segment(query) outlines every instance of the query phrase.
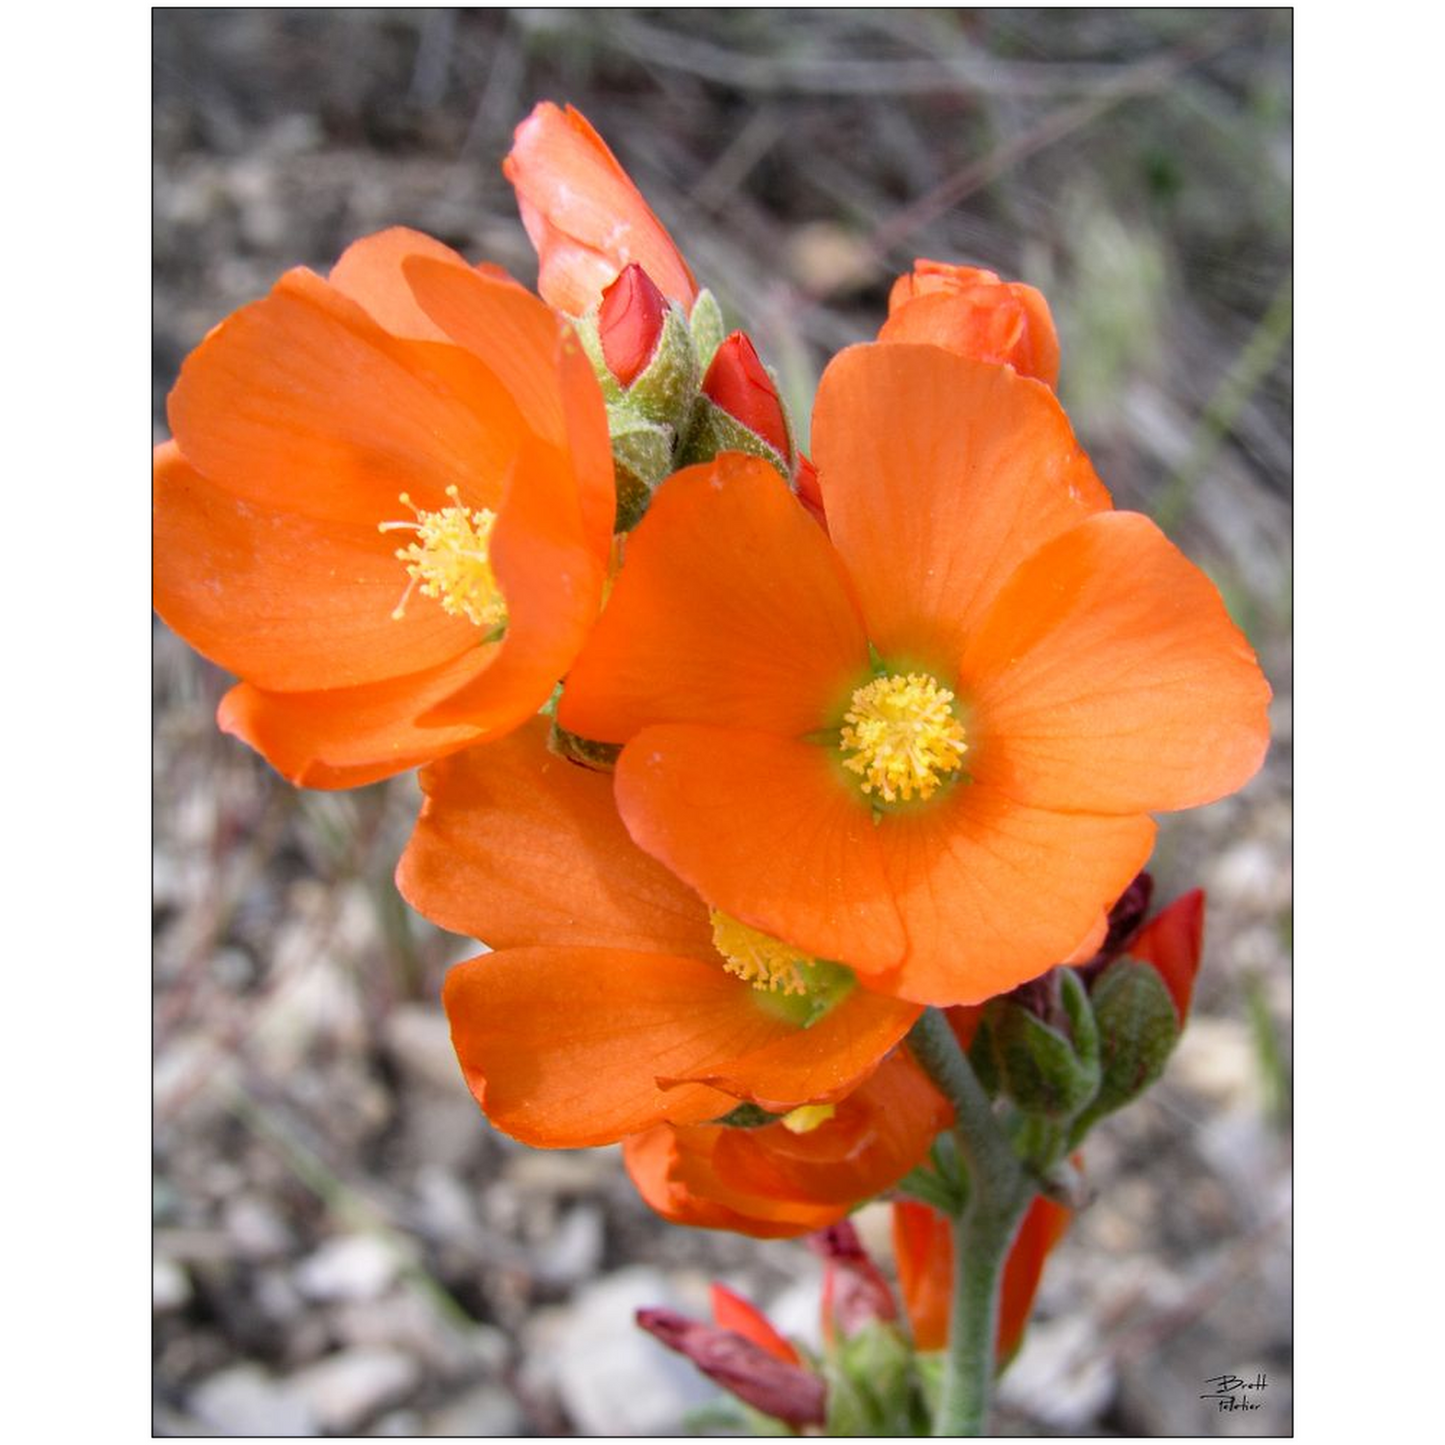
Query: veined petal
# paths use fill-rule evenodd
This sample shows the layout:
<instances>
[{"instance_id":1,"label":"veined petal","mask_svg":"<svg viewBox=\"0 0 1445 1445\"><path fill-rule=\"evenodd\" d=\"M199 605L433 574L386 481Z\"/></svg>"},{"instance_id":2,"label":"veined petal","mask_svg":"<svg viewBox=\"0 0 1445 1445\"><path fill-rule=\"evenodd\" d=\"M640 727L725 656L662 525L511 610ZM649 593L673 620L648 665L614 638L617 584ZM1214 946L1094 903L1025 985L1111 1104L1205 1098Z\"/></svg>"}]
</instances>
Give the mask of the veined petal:
<instances>
[{"instance_id":1,"label":"veined petal","mask_svg":"<svg viewBox=\"0 0 1445 1445\"><path fill-rule=\"evenodd\" d=\"M529 440L523 444L503 497L489 546L492 568L508 610L506 631L493 669L420 713L420 723L433 727L475 722L490 734L516 725L543 705L576 656L597 617L605 581L605 552L592 549L585 538L567 457L550 446Z\"/></svg>"},{"instance_id":2,"label":"veined petal","mask_svg":"<svg viewBox=\"0 0 1445 1445\"><path fill-rule=\"evenodd\" d=\"M425 769L421 781L427 798L397 871L397 885L410 904L433 922L501 948L538 944L636 949L705 957L712 951L711 929L704 901L632 842L615 808L611 777L567 762L546 750L547 721L538 718L503 740L454 754Z\"/></svg>"},{"instance_id":3,"label":"veined petal","mask_svg":"<svg viewBox=\"0 0 1445 1445\"><path fill-rule=\"evenodd\" d=\"M344 251L328 275L329 284L359 304L383 329L395 336L428 341L446 341L448 337L419 304L403 273L403 264L413 257L426 257L467 270L468 263L450 247L422 233L402 227L394 227L356 241Z\"/></svg>"},{"instance_id":4,"label":"veined petal","mask_svg":"<svg viewBox=\"0 0 1445 1445\"><path fill-rule=\"evenodd\" d=\"M832 360L820 383L813 421L814 452L831 535L857 590L870 638L885 658L923 666L951 678L968 636L1017 566L1041 545L1111 502L1076 442L1062 409L1047 388L1012 371L926 346L889 343L851 347Z\"/></svg>"},{"instance_id":5,"label":"veined petal","mask_svg":"<svg viewBox=\"0 0 1445 1445\"><path fill-rule=\"evenodd\" d=\"M824 1017L807 1028L778 1033L738 1056L725 1067L710 1064L706 1072L694 1070L678 1075L679 1079L706 1083L774 1112L784 1112L800 1104L832 1102L865 1085L883 1057L901 1041L922 1011L918 1006L859 987L833 1006Z\"/></svg>"},{"instance_id":6,"label":"veined petal","mask_svg":"<svg viewBox=\"0 0 1445 1445\"><path fill-rule=\"evenodd\" d=\"M713 462L677 473L662 483L645 518L628 540L625 563L601 619L569 676L558 716L567 729L597 740L623 742L648 724L681 722L759 730L786 736L801 736L835 721L868 668L867 641L843 571L824 537L768 462L727 453Z\"/></svg>"},{"instance_id":7,"label":"veined petal","mask_svg":"<svg viewBox=\"0 0 1445 1445\"><path fill-rule=\"evenodd\" d=\"M839 1218L838 1206L771 1202L764 1217L755 1217L724 1205L708 1195L711 1144L722 1131L721 1126L700 1126L681 1131L664 1124L628 1138L623 1143L624 1162L632 1180L645 1202L669 1222L696 1227L724 1230L760 1238L794 1237L826 1226ZM698 1185L698 1193L684 1179L684 1174Z\"/></svg>"},{"instance_id":8,"label":"veined petal","mask_svg":"<svg viewBox=\"0 0 1445 1445\"><path fill-rule=\"evenodd\" d=\"M878 828L864 799L842 780L835 758L815 744L759 733L690 726L644 728L622 752L616 771L616 801L633 840L690 884L714 906L809 953L874 973L892 968L902 960L905 938L885 872Z\"/></svg>"},{"instance_id":9,"label":"veined petal","mask_svg":"<svg viewBox=\"0 0 1445 1445\"><path fill-rule=\"evenodd\" d=\"M1094 517L1048 544L1020 567L969 642L959 669L977 721L975 775L1022 801L1048 808L1125 814L1206 804L1243 785L1257 770L1267 748L1269 687L1244 636L1229 618L1216 588L1148 519L1129 512Z\"/></svg>"},{"instance_id":10,"label":"veined petal","mask_svg":"<svg viewBox=\"0 0 1445 1445\"><path fill-rule=\"evenodd\" d=\"M486 733L482 725L470 723L428 728L417 723L418 710L447 696L487 668L498 650L494 646L478 646L432 669L359 686L312 692L267 692L245 681L232 688L221 701L218 726L248 743L294 784L319 788L352 787L386 777L477 741Z\"/></svg>"},{"instance_id":11,"label":"veined petal","mask_svg":"<svg viewBox=\"0 0 1445 1445\"><path fill-rule=\"evenodd\" d=\"M552 504L579 507L587 546L604 561L612 538L615 507L614 475L605 406L596 378L571 326L546 311L533 296L510 280L420 256L405 261L402 268L420 306L446 336L478 357L504 384L530 427L570 462L575 474L569 496Z\"/></svg>"},{"instance_id":12,"label":"veined petal","mask_svg":"<svg viewBox=\"0 0 1445 1445\"><path fill-rule=\"evenodd\" d=\"M762 1008L756 991L709 961L632 950L531 947L502 950L459 965L448 974L443 996L455 1046L470 1087L494 1123L524 1142L542 1147L587 1147L612 1142L660 1122L695 1123L724 1114L737 1098L699 1084L683 1083L664 1088L657 1082L724 1072L777 1038L798 1036L802 1030Z\"/></svg>"},{"instance_id":13,"label":"veined petal","mask_svg":"<svg viewBox=\"0 0 1445 1445\"><path fill-rule=\"evenodd\" d=\"M433 605L414 605L399 619L393 614L409 579L394 554L396 543L379 533L375 522L328 521L241 499L217 487L189 465L173 442L156 449L153 510L154 602L158 614L207 658L264 689L280 691L356 686L442 665L477 644L476 626Z\"/></svg>"},{"instance_id":14,"label":"veined petal","mask_svg":"<svg viewBox=\"0 0 1445 1445\"><path fill-rule=\"evenodd\" d=\"M456 485L465 506L494 508L524 430L518 408L499 379L463 347L392 337L357 304L309 272L296 269L282 278L268 297L243 308L218 325L187 360L168 403L173 434L187 460L216 485L240 498L321 519L373 524L407 515L398 498L405 490L424 511L446 507L446 486Z\"/></svg>"},{"instance_id":15,"label":"veined petal","mask_svg":"<svg viewBox=\"0 0 1445 1445\"><path fill-rule=\"evenodd\" d=\"M908 938L908 953L898 973L880 985L906 999L943 1006L976 1003L1032 978L1069 956L1096 927L1099 916L1137 873L1151 852L1155 829L1148 816L1120 817L1057 813L1020 805L996 789L980 781L958 786L938 807L886 816L877 830L886 870Z\"/></svg>"},{"instance_id":16,"label":"veined petal","mask_svg":"<svg viewBox=\"0 0 1445 1445\"><path fill-rule=\"evenodd\" d=\"M713 1150L713 1165L719 1177L738 1192L840 1205L850 1209L890 1188L923 1159L937 1134L952 1123L952 1111L905 1049L892 1053L868 1079L837 1104L833 1117L806 1132L796 1133L781 1123L754 1129L731 1129L721 1136Z\"/></svg>"}]
</instances>

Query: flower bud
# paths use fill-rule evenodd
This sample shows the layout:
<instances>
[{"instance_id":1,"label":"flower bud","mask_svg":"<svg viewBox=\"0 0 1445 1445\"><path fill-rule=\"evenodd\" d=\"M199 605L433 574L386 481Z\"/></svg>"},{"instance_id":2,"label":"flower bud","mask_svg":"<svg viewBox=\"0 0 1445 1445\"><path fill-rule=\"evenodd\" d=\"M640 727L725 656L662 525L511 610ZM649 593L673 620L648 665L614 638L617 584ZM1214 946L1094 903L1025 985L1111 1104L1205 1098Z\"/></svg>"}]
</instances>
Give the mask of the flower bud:
<instances>
[{"instance_id":1,"label":"flower bud","mask_svg":"<svg viewBox=\"0 0 1445 1445\"><path fill-rule=\"evenodd\" d=\"M739 451L766 458L791 484L794 455L786 412L775 384L749 339L741 332L733 332L718 346L702 383L701 393L678 465L709 461L723 451Z\"/></svg>"},{"instance_id":2,"label":"flower bud","mask_svg":"<svg viewBox=\"0 0 1445 1445\"><path fill-rule=\"evenodd\" d=\"M742 424L785 459L791 456L787 420L777 389L748 337L743 332L733 332L719 347L703 381L703 391L716 406Z\"/></svg>"},{"instance_id":3,"label":"flower bud","mask_svg":"<svg viewBox=\"0 0 1445 1445\"><path fill-rule=\"evenodd\" d=\"M645 1307L636 1313L637 1323L667 1346L689 1358L700 1371L752 1407L795 1428L823 1424L826 1414L826 1388L821 1378L800 1366L785 1363L737 1332L690 1320L671 1310Z\"/></svg>"},{"instance_id":4,"label":"flower bud","mask_svg":"<svg viewBox=\"0 0 1445 1445\"><path fill-rule=\"evenodd\" d=\"M1092 1120L1117 1109L1139 1095L1159 1077L1179 1035L1180 1025L1175 1006L1159 972L1148 964L1124 957L1109 965L1093 986L1092 1000L1100 1035L1102 1077L1098 1094L1089 1112Z\"/></svg>"},{"instance_id":5,"label":"flower bud","mask_svg":"<svg viewBox=\"0 0 1445 1445\"><path fill-rule=\"evenodd\" d=\"M855 1228L848 1220L841 1221L808 1238L810 1248L825 1260L822 1294L822 1334L825 1344L832 1346L836 1340L850 1338L875 1321L890 1321L897 1318L897 1306L886 1281L863 1247Z\"/></svg>"},{"instance_id":6,"label":"flower bud","mask_svg":"<svg viewBox=\"0 0 1445 1445\"><path fill-rule=\"evenodd\" d=\"M1020 373L1055 387L1060 359L1057 336L1045 298L1036 289L1020 283L1004 282L992 271L919 259L912 273L898 278L890 294L888 319L877 335L882 342L920 342L936 345L978 360L1011 366Z\"/></svg>"},{"instance_id":7,"label":"flower bud","mask_svg":"<svg viewBox=\"0 0 1445 1445\"><path fill-rule=\"evenodd\" d=\"M1099 1037L1089 999L1078 976L1069 968L1059 968L990 1004L985 1012L986 1044L991 1056L991 1070L1001 1090L1025 1112L1059 1120L1071 1118L1091 1102L1100 1085Z\"/></svg>"},{"instance_id":8,"label":"flower bud","mask_svg":"<svg viewBox=\"0 0 1445 1445\"><path fill-rule=\"evenodd\" d=\"M604 358L612 375L625 387L630 386L654 356L669 307L666 299L640 265L634 262L628 265L603 292L598 315L598 334Z\"/></svg>"}]
</instances>

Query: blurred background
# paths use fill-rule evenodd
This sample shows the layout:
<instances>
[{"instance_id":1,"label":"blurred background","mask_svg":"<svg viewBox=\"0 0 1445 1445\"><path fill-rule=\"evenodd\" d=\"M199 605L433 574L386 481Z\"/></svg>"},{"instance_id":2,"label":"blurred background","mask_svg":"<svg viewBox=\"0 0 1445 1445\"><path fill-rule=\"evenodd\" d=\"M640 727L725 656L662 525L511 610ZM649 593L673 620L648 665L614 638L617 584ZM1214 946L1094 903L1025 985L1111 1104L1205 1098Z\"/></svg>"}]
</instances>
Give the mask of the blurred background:
<instances>
[{"instance_id":1,"label":"blurred background","mask_svg":"<svg viewBox=\"0 0 1445 1445\"><path fill-rule=\"evenodd\" d=\"M919 256L981 264L1044 289L1062 333L1061 399L1118 505L1149 512L1217 582L1275 686L1274 745L1264 771L1241 796L1165 823L1153 867L1160 902L1201 884L1210 892L1206 959L1189 1030L1159 1086L1091 1135L1087 1175L1100 1192L1050 1262L1028 1344L1006 1377L996 1424L1008 1434L1288 1434L1292 1428L1290 1222L1291 653L1291 13L1283 10L378 10L154 11L154 433L182 359L212 325L299 263L324 271L352 239L392 224L412 225L532 283L536 266L500 168L514 126L540 98L577 105L604 135L728 315L777 369L799 421L830 354L877 331L892 278ZM412 778L340 795L296 792L212 722L228 680L157 623L154 636L154 1429L161 1435L496 1435L673 1433L713 1389L630 1325L635 1306L661 1303L704 1315L708 1281L721 1278L766 1306L785 1332L816 1339L817 1263L802 1245L682 1230L656 1220L630 1189L616 1151L529 1152L491 1130L461 1085L437 999L445 968L476 949L409 914L390 882L418 803ZM1266 1372L1257 1412L1221 1414L1200 1397L1210 1376ZM886 1256L887 1207L857 1217L866 1240Z\"/></svg>"}]
</instances>

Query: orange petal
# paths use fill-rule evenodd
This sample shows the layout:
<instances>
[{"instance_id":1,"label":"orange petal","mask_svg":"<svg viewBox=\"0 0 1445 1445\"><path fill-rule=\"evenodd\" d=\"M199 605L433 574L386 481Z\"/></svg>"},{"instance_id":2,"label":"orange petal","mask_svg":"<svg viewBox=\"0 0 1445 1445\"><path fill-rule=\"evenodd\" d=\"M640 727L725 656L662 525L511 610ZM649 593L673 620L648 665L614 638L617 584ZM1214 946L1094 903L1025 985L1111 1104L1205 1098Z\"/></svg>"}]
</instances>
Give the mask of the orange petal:
<instances>
[{"instance_id":1,"label":"orange petal","mask_svg":"<svg viewBox=\"0 0 1445 1445\"><path fill-rule=\"evenodd\" d=\"M947 1345L953 1283L951 1224L944 1215L917 1201L905 1200L893 1204L893 1236L895 1264L916 1350L924 1352L942 1349Z\"/></svg>"},{"instance_id":2,"label":"orange petal","mask_svg":"<svg viewBox=\"0 0 1445 1445\"><path fill-rule=\"evenodd\" d=\"M572 496L559 495L551 504L557 510L580 508L585 545L604 562L610 549L615 513L615 482L605 404L595 376L571 326L562 322L513 281L419 256L404 263L404 272L419 305L451 340L466 348L503 382L530 427L569 460L574 474L569 487Z\"/></svg>"},{"instance_id":3,"label":"orange petal","mask_svg":"<svg viewBox=\"0 0 1445 1445\"><path fill-rule=\"evenodd\" d=\"M866 1084L881 1059L903 1039L922 1010L915 1005L857 987L808 1029L783 1029L724 1064L712 1064L677 1075L679 1079L705 1083L754 1102L771 1112L784 1112L800 1104L831 1102Z\"/></svg>"},{"instance_id":4,"label":"orange petal","mask_svg":"<svg viewBox=\"0 0 1445 1445\"><path fill-rule=\"evenodd\" d=\"M942 1006L977 1003L1038 975L1070 955L1144 863L1152 849L1155 827L1147 816L1119 817L1057 813L1020 805L989 785L976 781L959 785L936 807L885 815L876 831L908 939L908 953L898 973L875 985L917 1002Z\"/></svg>"},{"instance_id":5,"label":"orange petal","mask_svg":"<svg viewBox=\"0 0 1445 1445\"><path fill-rule=\"evenodd\" d=\"M624 1163L639 1193L652 1208L670 1222L695 1227L724 1230L760 1238L796 1237L835 1222L839 1215L837 1207L764 1202L760 1218L722 1205L706 1194L709 1143L722 1129L703 1126L680 1131L664 1124L623 1141ZM703 1192L697 1194L681 1177L686 1156L689 1177L700 1181Z\"/></svg>"},{"instance_id":6,"label":"orange petal","mask_svg":"<svg viewBox=\"0 0 1445 1445\"><path fill-rule=\"evenodd\" d=\"M1072 1215L1065 1206L1039 1195L1032 1201L1006 1258L1000 1289L997 1354L1001 1364L1011 1358L1021 1344L1031 1316L1033 1303L1047 1258L1068 1228Z\"/></svg>"},{"instance_id":7,"label":"orange petal","mask_svg":"<svg viewBox=\"0 0 1445 1445\"><path fill-rule=\"evenodd\" d=\"M781 1123L750 1129L728 1129L713 1147L713 1167L719 1177L739 1192L853 1207L892 1187L924 1158L937 1134L952 1123L952 1111L905 1050L892 1053L869 1078L836 1105L834 1117L803 1133L794 1133Z\"/></svg>"},{"instance_id":8,"label":"orange petal","mask_svg":"<svg viewBox=\"0 0 1445 1445\"><path fill-rule=\"evenodd\" d=\"M1232 623L1213 584L1142 515L1115 513L1095 517L1052 542L1021 566L967 646L961 665L963 685L976 709L974 774L1021 800L1043 807L1116 813L1189 807L1212 801L1243 785L1259 767L1267 746L1269 688L1244 637Z\"/></svg>"},{"instance_id":9,"label":"orange petal","mask_svg":"<svg viewBox=\"0 0 1445 1445\"><path fill-rule=\"evenodd\" d=\"M688 722L797 736L816 730L839 714L868 668L867 642L841 567L822 534L772 467L758 458L726 453L714 462L678 472L661 485L643 521L628 540L625 563L601 620L569 676L558 716L567 729L595 739L622 742L652 722Z\"/></svg>"},{"instance_id":10,"label":"orange petal","mask_svg":"<svg viewBox=\"0 0 1445 1445\"><path fill-rule=\"evenodd\" d=\"M710 923L702 900L631 841L614 806L611 777L562 760L546 749L547 722L538 718L501 741L454 754L424 770L421 781L427 799L397 871L397 885L412 907L443 927L484 940L497 949L532 944L628 948L705 956L712 951Z\"/></svg>"},{"instance_id":11,"label":"orange petal","mask_svg":"<svg viewBox=\"0 0 1445 1445\"><path fill-rule=\"evenodd\" d=\"M332 268L327 278L332 286L361 305L374 320L392 335L427 341L446 341L446 333L423 310L403 276L403 262L414 257L427 257L468 270L466 261L451 248L425 234L402 227L394 227L352 243Z\"/></svg>"},{"instance_id":12,"label":"orange petal","mask_svg":"<svg viewBox=\"0 0 1445 1445\"><path fill-rule=\"evenodd\" d=\"M1010 371L925 346L877 344L849 348L833 360L820 383L813 419L814 452L831 535L856 586L870 638L886 659L930 668L951 679L966 638L1020 562L1045 542L1111 502L1077 444L1059 404L1044 386Z\"/></svg>"},{"instance_id":13,"label":"orange petal","mask_svg":"<svg viewBox=\"0 0 1445 1445\"><path fill-rule=\"evenodd\" d=\"M586 1147L612 1142L663 1121L694 1123L722 1115L735 1105L736 1098L692 1082L662 1089L657 1082L731 1071L735 1063L780 1038L797 1038L804 1031L764 1010L756 991L709 961L616 949L528 947L486 954L451 970L443 994L455 1045L470 1087L494 1123L524 1142L543 1147Z\"/></svg>"},{"instance_id":14,"label":"orange petal","mask_svg":"<svg viewBox=\"0 0 1445 1445\"><path fill-rule=\"evenodd\" d=\"M578 111L543 102L515 129L513 147L502 168L516 190L523 221L540 258L539 292L549 304L570 315L582 316L627 263L638 262L664 294L690 308L698 292L695 281L671 239L606 144Z\"/></svg>"},{"instance_id":15,"label":"orange petal","mask_svg":"<svg viewBox=\"0 0 1445 1445\"><path fill-rule=\"evenodd\" d=\"M426 725L485 724L488 733L506 730L540 708L570 666L598 616L605 582L605 548L600 552L588 547L582 533L573 478L562 455L533 442L524 446L503 497L491 537L490 554L493 571L507 605L507 628L494 666L485 675L438 702L420 718Z\"/></svg>"},{"instance_id":16,"label":"orange petal","mask_svg":"<svg viewBox=\"0 0 1445 1445\"><path fill-rule=\"evenodd\" d=\"M282 278L269 296L238 311L215 328L185 363L168 405L173 434L187 460L215 484L241 499L320 519L371 523L410 517L398 497L405 490L424 511L446 506L445 487L456 483L466 506L494 508L524 430L516 407L502 383L463 348L391 337L353 301L309 272L296 269Z\"/></svg>"},{"instance_id":17,"label":"orange petal","mask_svg":"<svg viewBox=\"0 0 1445 1445\"><path fill-rule=\"evenodd\" d=\"M814 744L756 733L687 726L647 727L624 749L615 772L618 808L635 842L683 878L716 907L811 954L872 971L889 969L902 959L905 938L885 875L879 829L861 795L842 781L832 757Z\"/></svg>"},{"instance_id":18,"label":"orange petal","mask_svg":"<svg viewBox=\"0 0 1445 1445\"><path fill-rule=\"evenodd\" d=\"M361 686L313 692L267 692L243 681L224 696L218 714L219 727L247 742L294 784L319 788L350 787L390 776L480 740L484 730L480 726L422 727L417 722L418 710L444 697L487 667L496 647L475 647L452 661L426 671Z\"/></svg>"},{"instance_id":19,"label":"orange petal","mask_svg":"<svg viewBox=\"0 0 1445 1445\"><path fill-rule=\"evenodd\" d=\"M156 449L153 520L154 600L157 613L192 645L221 666L265 689L283 691L360 685L441 665L477 643L477 628L467 619L450 616L427 599L419 599L398 619L392 615L408 584L405 566L395 558L396 541L379 533L375 523L325 521L244 501L216 487L189 465L173 442Z\"/></svg>"}]
</instances>

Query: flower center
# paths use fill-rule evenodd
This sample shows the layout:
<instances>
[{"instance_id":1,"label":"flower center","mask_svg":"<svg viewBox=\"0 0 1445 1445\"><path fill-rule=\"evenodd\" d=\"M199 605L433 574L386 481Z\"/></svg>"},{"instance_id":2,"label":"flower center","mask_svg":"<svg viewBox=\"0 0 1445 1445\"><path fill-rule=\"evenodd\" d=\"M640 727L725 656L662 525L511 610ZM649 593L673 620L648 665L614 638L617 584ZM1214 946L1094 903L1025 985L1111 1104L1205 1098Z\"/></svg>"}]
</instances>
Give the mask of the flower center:
<instances>
[{"instance_id":1,"label":"flower center","mask_svg":"<svg viewBox=\"0 0 1445 1445\"><path fill-rule=\"evenodd\" d=\"M470 510L461 505L459 489L454 484L445 490L454 505L435 511L420 511L405 492L400 495L400 502L414 513L415 521L390 521L379 524L378 531L410 530L416 534L415 540L395 552L397 559L405 563L410 582L392 617L399 620L414 589L437 600L448 614L465 617L488 633L506 625L507 608L489 558L489 543L496 516L488 509Z\"/></svg>"},{"instance_id":2,"label":"flower center","mask_svg":"<svg viewBox=\"0 0 1445 1445\"><path fill-rule=\"evenodd\" d=\"M718 909L710 909L713 943L722 956L724 969L761 990L794 995L806 995L813 991L818 979L819 966L816 960L780 940L747 925Z\"/></svg>"},{"instance_id":3,"label":"flower center","mask_svg":"<svg viewBox=\"0 0 1445 1445\"><path fill-rule=\"evenodd\" d=\"M885 802L929 798L947 776L957 771L967 747L964 729L953 709L954 694L925 673L881 675L854 692L840 737L845 767L863 777L862 792L877 795Z\"/></svg>"}]
</instances>

